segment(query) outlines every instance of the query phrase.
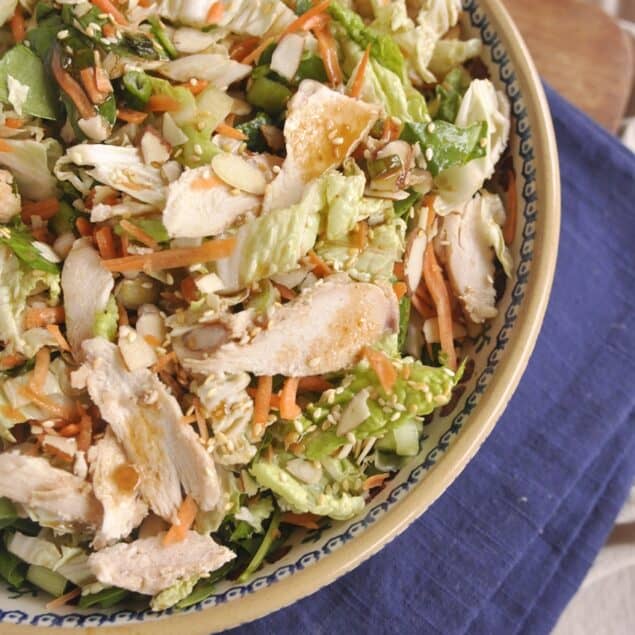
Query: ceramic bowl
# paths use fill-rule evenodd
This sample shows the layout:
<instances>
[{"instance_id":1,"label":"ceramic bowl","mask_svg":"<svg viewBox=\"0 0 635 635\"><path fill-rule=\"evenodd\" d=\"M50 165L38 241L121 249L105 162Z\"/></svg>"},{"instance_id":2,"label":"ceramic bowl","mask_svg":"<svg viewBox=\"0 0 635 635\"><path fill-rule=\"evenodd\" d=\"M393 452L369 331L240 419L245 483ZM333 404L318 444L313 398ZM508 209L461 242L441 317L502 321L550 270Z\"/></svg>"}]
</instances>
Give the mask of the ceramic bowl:
<instances>
[{"instance_id":1,"label":"ceramic bowl","mask_svg":"<svg viewBox=\"0 0 635 635\"><path fill-rule=\"evenodd\" d=\"M408 463L358 517L344 522L332 522L327 529L296 537L289 552L282 559L261 569L247 584L226 583L219 585L215 594L197 606L182 612L150 613L124 609L78 611L75 607L46 611L44 594L10 592L6 587L0 589L0 632L24 634L52 626L55 632L94 633L95 627L108 627L108 633L187 633L193 635L225 629L270 613L313 592L351 570L400 533L444 492L484 442L509 400L525 368L539 332L549 296L557 255L559 224L559 176L556 146L548 106L536 71L520 35L499 0L464 0L463 28L468 35L481 38L484 44L483 58L497 87L507 94L513 113L511 147L517 178L518 216L517 233L512 247L516 273L499 305L499 314L468 353L474 361L473 370L459 389L460 397L425 425L427 438L420 454Z\"/></svg>"}]
</instances>

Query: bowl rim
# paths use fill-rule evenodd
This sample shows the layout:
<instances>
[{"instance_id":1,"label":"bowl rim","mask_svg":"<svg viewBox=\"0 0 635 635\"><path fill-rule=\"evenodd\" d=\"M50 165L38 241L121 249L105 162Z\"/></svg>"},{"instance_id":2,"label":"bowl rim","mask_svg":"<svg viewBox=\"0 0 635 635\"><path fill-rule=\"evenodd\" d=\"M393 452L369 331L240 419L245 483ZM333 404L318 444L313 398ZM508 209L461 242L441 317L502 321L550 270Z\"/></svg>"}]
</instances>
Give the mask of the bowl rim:
<instances>
[{"instance_id":1,"label":"bowl rim","mask_svg":"<svg viewBox=\"0 0 635 635\"><path fill-rule=\"evenodd\" d=\"M496 370L496 377L506 377L506 381L492 381L480 399L478 407L469 417L461 432L445 452L440 462L451 466L450 470L433 469L426 477L422 486L414 488L386 514L370 525L343 549L338 549L304 569L285 579L242 597L239 602L232 602L181 615L177 614L143 623L119 625L104 625L110 633L146 634L166 632L168 619L170 632L182 627L190 634L215 632L244 624L286 607L299 600L312 594L358 566L399 535L437 499L460 474L490 433L506 407L524 372L537 340L547 307L556 267L560 221L560 181L557 147L549 108L540 78L524 41L510 15L500 0L478 0L512 60L517 76L523 80L523 98L526 103L535 145L543 150L536 163L536 180L540 185L540 203L542 222L538 224L529 280L522 313L518 316L513 340L509 342ZM3 633L12 634L42 633L44 627L3 624ZM94 633L95 627L63 627L54 629L58 633Z\"/></svg>"}]
</instances>

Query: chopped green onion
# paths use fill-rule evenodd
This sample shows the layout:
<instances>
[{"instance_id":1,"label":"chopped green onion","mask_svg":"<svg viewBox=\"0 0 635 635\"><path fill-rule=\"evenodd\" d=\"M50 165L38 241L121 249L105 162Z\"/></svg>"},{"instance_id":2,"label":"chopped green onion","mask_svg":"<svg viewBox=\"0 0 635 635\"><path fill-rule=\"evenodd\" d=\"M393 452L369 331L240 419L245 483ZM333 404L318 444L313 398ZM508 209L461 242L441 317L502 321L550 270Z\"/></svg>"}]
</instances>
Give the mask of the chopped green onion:
<instances>
[{"instance_id":1,"label":"chopped green onion","mask_svg":"<svg viewBox=\"0 0 635 635\"><path fill-rule=\"evenodd\" d=\"M270 116L263 112L260 112L252 119L236 126L236 128L245 134L247 138L246 144L248 149L253 152L263 152L267 151L268 147L267 143L262 133L261 128L264 125L271 125L272 123Z\"/></svg>"},{"instance_id":2,"label":"chopped green onion","mask_svg":"<svg viewBox=\"0 0 635 635\"><path fill-rule=\"evenodd\" d=\"M68 580L55 571L39 565L30 565L26 574L26 580L54 596L58 597L64 594Z\"/></svg>"},{"instance_id":3,"label":"chopped green onion","mask_svg":"<svg viewBox=\"0 0 635 635\"><path fill-rule=\"evenodd\" d=\"M181 609L187 608L204 600L212 594L218 581L222 580L230 572L234 565L233 561L224 565L219 569L213 572L209 577L199 580L191 593L176 604L176 608Z\"/></svg>"},{"instance_id":4,"label":"chopped green onion","mask_svg":"<svg viewBox=\"0 0 635 635\"><path fill-rule=\"evenodd\" d=\"M0 529L2 529L13 524L14 521L18 518L17 511L13 503L9 499L2 497L0 500Z\"/></svg>"},{"instance_id":5,"label":"chopped green onion","mask_svg":"<svg viewBox=\"0 0 635 635\"><path fill-rule=\"evenodd\" d=\"M58 211L49 222L50 226L58 236L69 232L73 232L75 227L75 221L78 217L78 213L71 205L64 201L60 201L60 206Z\"/></svg>"},{"instance_id":6,"label":"chopped green onion","mask_svg":"<svg viewBox=\"0 0 635 635\"><path fill-rule=\"evenodd\" d=\"M178 53L168 35L163 25L157 16L151 16L148 20L151 26L151 31L170 58L175 60L178 56Z\"/></svg>"},{"instance_id":7,"label":"chopped green onion","mask_svg":"<svg viewBox=\"0 0 635 635\"><path fill-rule=\"evenodd\" d=\"M280 513L277 508L272 517L268 528L257 551L242 574L237 580L242 583L249 579L259 568L275 540L275 538L280 522Z\"/></svg>"},{"instance_id":8,"label":"chopped green onion","mask_svg":"<svg viewBox=\"0 0 635 635\"><path fill-rule=\"evenodd\" d=\"M398 346L399 350L402 350L406 340L410 318L411 302L410 298L406 295L400 300L399 307L399 312L400 316L399 323Z\"/></svg>"},{"instance_id":9,"label":"chopped green onion","mask_svg":"<svg viewBox=\"0 0 635 635\"><path fill-rule=\"evenodd\" d=\"M422 198L422 194L415 191L411 191L408 197L405 199L393 202L393 206L395 215L399 217L403 216L408 213L411 208Z\"/></svg>"},{"instance_id":10,"label":"chopped green onion","mask_svg":"<svg viewBox=\"0 0 635 635\"><path fill-rule=\"evenodd\" d=\"M123 85L127 102L130 107L139 110L143 110L148 102L152 94L152 83L149 77L142 71L137 71L133 70L125 73L123 77Z\"/></svg>"},{"instance_id":11,"label":"chopped green onion","mask_svg":"<svg viewBox=\"0 0 635 635\"><path fill-rule=\"evenodd\" d=\"M312 79L321 82L326 82L328 78L324 66L322 58L312 53L307 53L300 62L294 81L299 82L305 79Z\"/></svg>"},{"instance_id":12,"label":"chopped green onion","mask_svg":"<svg viewBox=\"0 0 635 635\"><path fill-rule=\"evenodd\" d=\"M297 0L295 10L296 15L300 16L307 12L313 6L311 0Z\"/></svg>"},{"instance_id":13,"label":"chopped green onion","mask_svg":"<svg viewBox=\"0 0 635 635\"><path fill-rule=\"evenodd\" d=\"M371 179L384 177L398 173L403 167L402 161L398 155L392 155L367 161L367 168Z\"/></svg>"},{"instance_id":14,"label":"chopped green onion","mask_svg":"<svg viewBox=\"0 0 635 635\"><path fill-rule=\"evenodd\" d=\"M16 556L0 548L0 576L6 580L12 587L19 588L25 582L25 572L26 566L24 562Z\"/></svg>"},{"instance_id":15,"label":"chopped green onion","mask_svg":"<svg viewBox=\"0 0 635 635\"><path fill-rule=\"evenodd\" d=\"M246 93L247 101L253 105L271 114L278 114L284 109L288 100L291 96L291 91L285 86L266 77L259 77L252 82Z\"/></svg>"}]
</instances>

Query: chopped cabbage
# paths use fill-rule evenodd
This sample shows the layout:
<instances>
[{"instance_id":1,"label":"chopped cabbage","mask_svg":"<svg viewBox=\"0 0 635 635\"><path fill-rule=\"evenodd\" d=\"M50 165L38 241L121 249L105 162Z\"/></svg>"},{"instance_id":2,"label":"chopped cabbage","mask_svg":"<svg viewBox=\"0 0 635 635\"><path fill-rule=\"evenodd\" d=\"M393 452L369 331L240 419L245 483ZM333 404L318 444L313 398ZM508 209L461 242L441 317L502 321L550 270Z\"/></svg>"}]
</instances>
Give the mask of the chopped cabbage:
<instances>
[{"instance_id":1,"label":"chopped cabbage","mask_svg":"<svg viewBox=\"0 0 635 635\"><path fill-rule=\"evenodd\" d=\"M482 48L482 43L480 39L463 40L441 40L436 43L432 57L429 62L429 68L436 76L440 78L444 76L457 66L472 58L477 57L481 54Z\"/></svg>"},{"instance_id":2,"label":"chopped cabbage","mask_svg":"<svg viewBox=\"0 0 635 635\"><path fill-rule=\"evenodd\" d=\"M191 577L179 580L171 586L165 589L153 597L150 602L151 609L155 611L159 611L167 609L173 606L183 599L190 595L195 585L201 577L196 576Z\"/></svg>"}]
</instances>

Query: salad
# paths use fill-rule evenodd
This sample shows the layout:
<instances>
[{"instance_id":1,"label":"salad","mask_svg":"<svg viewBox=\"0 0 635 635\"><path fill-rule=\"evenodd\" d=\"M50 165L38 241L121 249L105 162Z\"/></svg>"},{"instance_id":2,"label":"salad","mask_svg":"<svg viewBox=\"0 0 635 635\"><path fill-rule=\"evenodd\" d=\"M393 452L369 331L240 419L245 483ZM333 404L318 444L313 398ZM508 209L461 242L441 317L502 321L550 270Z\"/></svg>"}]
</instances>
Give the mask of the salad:
<instances>
[{"instance_id":1,"label":"salad","mask_svg":"<svg viewBox=\"0 0 635 635\"><path fill-rule=\"evenodd\" d=\"M468 346L497 314L497 302L513 269L508 246L515 233L514 180L506 151L510 129L509 103L487 77L479 39L461 39L459 0L4 0L0 1L0 423L0 575L15 590L35 585L56 598L48 605L110 606L133 601L157 610L193 605L211 594L219 579L246 581L266 562L279 558L292 531L316 530L359 514L401 466L419 453L429 415L450 402L465 369Z\"/></svg>"}]
</instances>

